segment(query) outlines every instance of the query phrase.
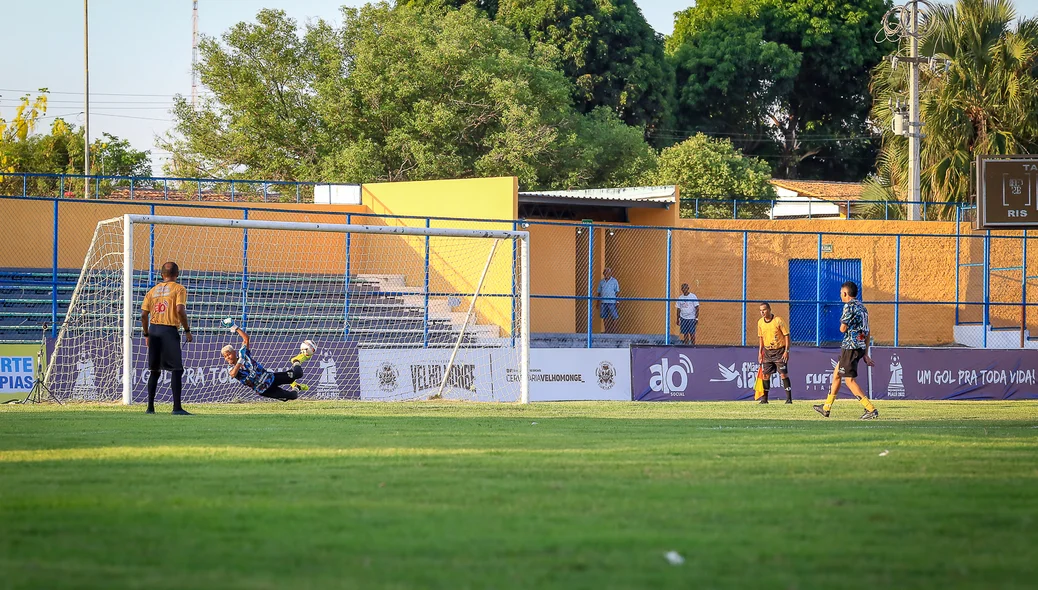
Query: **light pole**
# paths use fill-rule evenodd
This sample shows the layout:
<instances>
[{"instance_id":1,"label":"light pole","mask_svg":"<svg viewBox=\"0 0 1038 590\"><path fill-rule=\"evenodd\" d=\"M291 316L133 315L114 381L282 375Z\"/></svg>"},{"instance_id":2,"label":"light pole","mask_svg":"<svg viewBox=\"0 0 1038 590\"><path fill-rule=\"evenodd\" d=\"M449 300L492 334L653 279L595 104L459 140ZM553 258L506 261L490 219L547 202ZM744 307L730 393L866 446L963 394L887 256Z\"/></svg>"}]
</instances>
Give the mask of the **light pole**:
<instances>
[{"instance_id":1,"label":"light pole","mask_svg":"<svg viewBox=\"0 0 1038 590\"><path fill-rule=\"evenodd\" d=\"M90 166L90 159L89 108L89 39L88 0L84 0L84 60L85 90L84 94L85 104L84 131L84 198L89 200L90 196L89 184Z\"/></svg>"}]
</instances>

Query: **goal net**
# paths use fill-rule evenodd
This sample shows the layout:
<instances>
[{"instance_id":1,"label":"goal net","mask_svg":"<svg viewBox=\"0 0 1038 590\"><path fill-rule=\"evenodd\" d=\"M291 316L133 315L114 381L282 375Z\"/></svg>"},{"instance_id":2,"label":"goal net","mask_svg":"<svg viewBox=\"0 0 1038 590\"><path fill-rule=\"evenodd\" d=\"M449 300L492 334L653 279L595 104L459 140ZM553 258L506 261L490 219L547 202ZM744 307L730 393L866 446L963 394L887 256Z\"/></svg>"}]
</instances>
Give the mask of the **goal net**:
<instances>
[{"instance_id":1,"label":"goal net","mask_svg":"<svg viewBox=\"0 0 1038 590\"><path fill-rule=\"evenodd\" d=\"M304 399L420 400L434 398L475 401L526 402L529 352L528 233L495 229L437 228L128 215L98 223L47 368L46 383L62 399L132 403L147 400L147 350L140 323L141 306L146 292L159 281L162 264L173 260L180 268L179 281L188 292L187 312L194 342L181 341L184 362L183 397L185 403L265 400L230 377L220 351L224 345L241 346L241 339L222 325L222 319L230 317L249 334L252 357L271 371L287 370L305 338L317 344L317 353L303 366ZM170 401L169 372L162 372L156 401Z\"/></svg>"}]
</instances>

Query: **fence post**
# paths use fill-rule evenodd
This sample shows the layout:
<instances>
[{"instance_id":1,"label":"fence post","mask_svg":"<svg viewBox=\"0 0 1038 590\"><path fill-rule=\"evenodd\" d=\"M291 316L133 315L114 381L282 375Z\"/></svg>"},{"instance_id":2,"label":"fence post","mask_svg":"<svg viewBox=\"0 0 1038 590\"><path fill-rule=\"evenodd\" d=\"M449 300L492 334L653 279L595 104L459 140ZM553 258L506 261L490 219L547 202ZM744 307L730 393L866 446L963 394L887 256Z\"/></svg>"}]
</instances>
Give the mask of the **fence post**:
<instances>
[{"instance_id":1,"label":"fence post","mask_svg":"<svg viewBox=\"0 0 1038 590\"><path fill-rule=\"evenodd\" d=\"M746 346L747 342L746 334L747 328L747 273L748 251L748 232L743 230L742 266L742 312L741 314L742 334L741 338L742 346Z\"/></svg>"},{"instance_id":2,"label":"fence post","mask_svg":"<svg viewBox=\"0 0 1038 590\"><path fill-rule=\"evenodd\" d=\"M699 199L697 196L695 199L695 213L694 215L697 220L699 217Z\"/></svg>"},{"instance_id":3,"label":"fence post","mask_svg":"<svg viewBox=\"0 0 1038 590\"><path fill-rule=\"evenodd\" d=\"M247 327L248 315L247 311L248 299L248 230L246 227L243 231L243 266L242 271L241 294L242 311L241 314L241 324L243 328ZM243 209L243 219L248 221L248 209Z\"/></svg>"},{"instance_id":4,"label":"fence post","mask_svg":"<svg viewBox=\"0 0 1038 590\"><path fill-rule=\"evenodd\" d=\"M163 181L164 200L168 200L168 180L164 178Z\"/></svg>"},{"instance_id":5,"label":"fence post","mask_svg":"<svg viewBox=\"0 0 1038 590\"><path fill-rule=\"evenodd\" d=\"M199 179L197 183L198 189L198 200L202 202L202 196L201 179Z\"/></svg>"},{"instance_id":6,"label":"fence post","mask_svg":"<svg viewBox=\"0 0 1038 590\"><path fill-rule=\"evenodd\" d=\"M1027 304L1026 300L1027 288L1027 230L1024 228L1022 240L1022 252L1021 275L1022 280L1021 291L1021 316L1020 339L1020 349L1026 348L1026 333L1025 335L1027 316Z\"/></svg>"},{"instance_id":7,"label":"fence post","mask_svg":"<svg viewBox=\"0 0 1038 590\"><path fill-rule=\"evenodd\" d=\"M737 219L737 210L738 202L737 200L733 198L732 200L733 206L733 219Z\"/></svg>"},{"instance_id":8,"label":"fence post","mask_svg":"<svg viewBox=\"0 0 1038 590\"><path fill-rule=\"evenodd\" d=\"M52 294L51 309L52 313L51 324L51 337L56 338L57 332L58 288L58 250L59 246L58 242L59 228L58 216L59 212L59 200L55 199L53 203L52 269Z\"/></svg>"},{"instance_id":9,"label":"fence post","mask_svg":"<svg viewBox=\"0 0 1038 590\"><path fill-rule=\"evenodd\" d=\"M894 310L894 330L893 339L895 347L899 346L899 294L901 258L901 235L896 235L895 265Z\"/></svg>"},{"instance_id":10,"label":"fence post","mask_svg":"<svg viewBox=\"0 0 1038 590\"><path fill-rule=\"evenodd\" d=\"M672 260L672 229L667 228L667 235L665 281L665 293L664 297L668 300L665 301L666 310L665 333L665 344L670 346L671 332L671 310L670 289L672 278L671 272Z\"/></svg>"},{"instance_id":11,"label":"fence post","mask_svg":"<svg viewBox=\"0 0 1038 590\"><path fill-rule=\"evenodd\" d=\"M588 280L587 287L587 310L586 333L586 346L588 349L592 348L593 310L592 301L592 283L594 275L594 269L593 265L594 257L594 228L592 223L586 224L588 232L588 269L587 276Z\"/></svg>"},{"instance_id":12,"label":"fence post","mask_svg":"<svg viewBox=\"0 0 1038 590\"><path fill-rule=\"evenodd\" d=\"M350 287L351 257L351 240L352 232L347 232L345 236L345 270L344 299L344 340L348 339L350 327L349 319ZM352 215L347 212L346 217L347 226L352 223Z\"/></svg>"},{"instance_id":13,"label":"fence post","mask_svg":"<svg viewBox=\"0 0 1038 590\"><path fill-rule=\"evenodd\" d=\"M233 179L230 182L230 194L231 202L235 202L235 183ZM347 218L349 218L349 215L347 215Z\"/></svg>"},{"instance_id":14,"label":"fence post","mask_svg":"<svg viewBox=\"0 0 1038 590\"><path fill-rule=\"evenodd\" d=\"M983 303L983 348L987 349L988 337L988 332L990 321L990 248L991 230L986 230L984 240L984 259L983 268L984 272L983 289L984 302Z\"/></svg>"},{"instance_id":15,"label":"fence post","mask_svg":"<svg viewBox=\"0 0 1038 590\"><path fill-rule=\"evenodd\" d=\"M267 203L267 183L263 182L265 183L262 183L263 193L263 202Z\"/></svg>"},{"instance_id":16,"label":"fence post","mask_svg":"<svg viewBox=\"0 0 1038 590\"><path fill-rule=\"evenodd\" d=\"M297 204L301 202L300 197L300 186L298 182L297 182L295 186L296 190L296 202Z\"/></svg>"},{"instance_id":17,"label":"fence post","mask_svg":"<svg viewBox=\"0 0 1038 590\"><path fill-rule=\"evenodd\" d=\"M957 206L956 211L955 255L955 325L959 325L960 289L959 285L960 281L960 265L961 261L960 252L960 237L961 233L960 229L962 208Z\"/></svg>"},{"instance_id":18,"label":"fence post","mask_svg":"<svg viewBox=\"0 0 1038 590\"><path fill-rule=\"evenodd\" d=\"M154 257L155 235L155 229L154 224L149 224L149 269L148 280L147 282L149 286L155 283ZM155 214L155 206L153 203L150 207L150 213L153 217Z\"/></svg>"},{"instance_id":19,"label":"fence post","mask_svg":"<svg viewBox=\"0 0 1038 590\"><path fill-rule=\"evenodd\" d=\"M23 185L23 190L22 197L26 197L27 195L27 174L23 173L22 175Z\"/></svg>"},{"instance_id":20,"label":"fence post","mask_svg":"<svg viewBox=\"0 0 1038 590\"><path fill-rule=\"evenodd\" d=\"M816 347L820 347L821 343L821 310L822 306L821 299L821 277L823 237L820 232L817 236L816 275L816 311L815 330L816 334L815 343Z\"/></svg>"},{"instance_id":21,"label":"fence post","mask_svg":"<svg viewBox=\"0 0 1038 590\"><path fill-rule=\"evenodd\" d=\"M65 174L61 174L59 182L59 193L58 198L64 198Z\"/></svg>"},{"instance_id":22,"label":"fence post","mask_svg":"<svg viewBox=\"0 0 1038 590\"><path fill-rule=\"evenodd\" d=\"M134 200L134 178L130 176L129 186L130 196L130 200Z\"/></svg>"},{"instance_id":23,"label":"fence post","mask_svg":"<svg viewBox=\"0 0 1038 590\"><path fill-rule=\"evenodd\" d=\"M430 277L430 238L427 234L424 238L424 286L423 291L424 295L423 318L423 348L429 348L429 299ZM425 224L426 229L431 226L431 219L426 217ZM465 329L464 325L461 329Z\"/></svg>"}]
</instances>

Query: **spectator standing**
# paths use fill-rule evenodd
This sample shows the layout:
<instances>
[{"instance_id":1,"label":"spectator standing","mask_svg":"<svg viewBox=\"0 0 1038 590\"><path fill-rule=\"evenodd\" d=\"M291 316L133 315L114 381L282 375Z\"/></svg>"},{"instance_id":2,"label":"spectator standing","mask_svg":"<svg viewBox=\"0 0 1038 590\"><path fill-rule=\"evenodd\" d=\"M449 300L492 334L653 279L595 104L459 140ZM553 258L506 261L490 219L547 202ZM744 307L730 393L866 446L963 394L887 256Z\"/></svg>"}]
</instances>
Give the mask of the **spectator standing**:
<instances>
[{"instance_id":1,"label":"spectator standing","mask_svg":"<svg viewBox=\"0 0 1038 590\"><path fill-rule=\"evenodd\" d=\"M691 346L695 346L695 339L698 322L699 307L700 307L697 296L691 292L688 284L684 282L681 286L682 295L679 296L676 303L677 313L677 321L682 337L683 344Z\"/></svg>"},{"instance_id":2,"label":"spectator standing","mask_svg":"<svg viewBox=\"0 0 1038 590\"><path fill-rule=\"evenodd\" d=\"M599 282L597 294L599 298L597 302L600 316L603 320L604 324L604 333L617 333L617 329L619 317L617 305L617 297L620 291L620 286L618 281L613 275L611 268L606 267L603 271L603 279Z\"/></svg>"}]
</instances>

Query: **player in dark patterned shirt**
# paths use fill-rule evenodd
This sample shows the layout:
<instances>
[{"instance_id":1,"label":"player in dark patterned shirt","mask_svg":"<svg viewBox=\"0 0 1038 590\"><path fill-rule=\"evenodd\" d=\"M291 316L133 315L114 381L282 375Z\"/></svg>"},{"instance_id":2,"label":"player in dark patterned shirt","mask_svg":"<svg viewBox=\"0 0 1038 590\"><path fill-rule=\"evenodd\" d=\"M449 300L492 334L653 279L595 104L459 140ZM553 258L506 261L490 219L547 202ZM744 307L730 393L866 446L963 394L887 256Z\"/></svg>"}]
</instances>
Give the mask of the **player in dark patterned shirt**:
<instances>
[{"instance_id":1,"label":"player in dark patterned shirt","mask_svg":"<svg viewBox=\"0 0 1038 590\"><path fill-rule=\"evenodd\" d=\"M856 299L858 294L858 287L856 283L849 281L841 285L841 298L845 305L841 318L841 331L844 335L841 345L841 354L839 362L834 372L830 392L824 404L814 405L813 408L824 417L829 417L831 408L836 399L841 384L845 381L849 390L862 404L865 410L860 419L865 420L878 418L878 411L862 390L856 381L858 362L863 359L867 366L873 366L873 362L868 353L870 339L868 313L864 305Z\"/></svg>"}]
</instances>

